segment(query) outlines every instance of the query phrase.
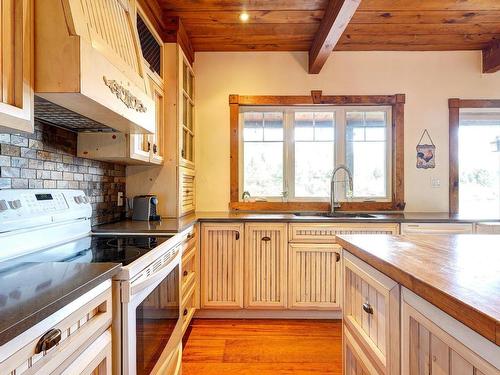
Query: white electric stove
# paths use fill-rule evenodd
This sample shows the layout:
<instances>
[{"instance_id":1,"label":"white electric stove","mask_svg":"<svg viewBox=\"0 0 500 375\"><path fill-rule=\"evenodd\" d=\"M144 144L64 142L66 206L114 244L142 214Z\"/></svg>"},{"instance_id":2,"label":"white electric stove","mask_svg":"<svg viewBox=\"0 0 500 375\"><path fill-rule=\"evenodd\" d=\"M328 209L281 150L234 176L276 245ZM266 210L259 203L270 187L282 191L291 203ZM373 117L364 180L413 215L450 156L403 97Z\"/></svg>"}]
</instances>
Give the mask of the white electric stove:
<instances>
[{"instance_id":1,"label":"white electric stove","mask_svg":"<svg viewBox=\"0 0 500 375\"><path fill-rule=\"evenodd\" d=\"M116 358L120 358L113 372L117 374L145 374L156 373L166 359L179 343L181 334L181 321L179 312L180 298L180 245L188 233L157 236L145 234L131 235L127 234L99 235L91 233L91 221L92 209L90 200L81 190L18 190L0 190L0 272L18 263L25 273L27 263L53 262L77 262L94 263L101 262L122 263L122 268L113 281L114 304L113 353ZM151 336L151 327L156 334Z\"/></svg>"}]
</instances>

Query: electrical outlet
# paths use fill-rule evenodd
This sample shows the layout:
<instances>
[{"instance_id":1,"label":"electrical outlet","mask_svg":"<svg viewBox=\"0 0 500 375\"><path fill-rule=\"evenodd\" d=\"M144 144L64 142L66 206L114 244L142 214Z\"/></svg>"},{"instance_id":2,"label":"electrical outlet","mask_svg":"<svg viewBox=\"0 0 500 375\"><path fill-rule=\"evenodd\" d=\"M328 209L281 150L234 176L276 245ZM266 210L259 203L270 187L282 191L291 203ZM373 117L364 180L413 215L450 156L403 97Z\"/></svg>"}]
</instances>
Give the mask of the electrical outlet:
<instances>
[{"instance_id":1,"label":"electrical outlet","mask_svg":"<svg viewBox=\"0 0 500 375\"><path fill-rule=\"evenodd\" d=\"M124 203L123 198L123 192L118 192L117 202L117 206L119 207L123 206Z\"/></svg>"},{"instance_id":2,"label":"electrical outlet","mask_svg":"<svg viewBox=\"0 0 500 375\"><path fill-rule=\"evenodd\" d=\"M441 187L440 180L439 178L431 177L431 187L434 188L439 188Z\"/></svg>"}]
</instances>

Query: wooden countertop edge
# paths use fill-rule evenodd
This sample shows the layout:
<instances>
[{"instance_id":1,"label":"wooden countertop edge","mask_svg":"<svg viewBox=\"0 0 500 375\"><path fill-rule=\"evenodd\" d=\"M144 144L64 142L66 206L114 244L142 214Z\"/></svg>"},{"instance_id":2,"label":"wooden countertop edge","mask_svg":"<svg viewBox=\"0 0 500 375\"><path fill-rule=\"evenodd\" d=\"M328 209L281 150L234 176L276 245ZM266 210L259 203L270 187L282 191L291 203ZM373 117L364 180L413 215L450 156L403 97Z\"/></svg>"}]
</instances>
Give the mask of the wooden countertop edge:
<instances>
[{"instance_id":1,"label":"wooden countertop edge","mask_svg":"<svg viewBox=\"0 0 500 375\"><path fill-rule=\"evenodd\" d=\"M442 310L454 318L495 344L500 346L500 322L458 299L431 285L421 280L414 275L408 273L372 254L371 254L337 236L337 243L351 253L413 292Z\"/></svg>"}]
</instances>

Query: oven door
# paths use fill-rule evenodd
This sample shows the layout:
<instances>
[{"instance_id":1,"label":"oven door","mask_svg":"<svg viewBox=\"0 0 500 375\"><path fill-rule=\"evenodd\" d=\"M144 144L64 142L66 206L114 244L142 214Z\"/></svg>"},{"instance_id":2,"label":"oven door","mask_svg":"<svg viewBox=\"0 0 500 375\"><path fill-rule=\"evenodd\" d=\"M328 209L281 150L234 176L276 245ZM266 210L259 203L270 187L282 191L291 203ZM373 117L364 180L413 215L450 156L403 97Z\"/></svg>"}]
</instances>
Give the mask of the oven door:
<instances>
[{"instance_id":1,"label":"oven door","mask_svg":"<svg viewBox=\"0 0 500 375\"><path fill-rule=\"evenodd\" d=\"M128 302L122 302L122 354L122 374L138 375L155 374L172 355L182 339L182 322L180 318L180 280L181 268L179 252L169 263L151 274L146 278L141 278L139 282L123 282L122 293L126 291L129 295Z\"/></svg>"}]
</instances>

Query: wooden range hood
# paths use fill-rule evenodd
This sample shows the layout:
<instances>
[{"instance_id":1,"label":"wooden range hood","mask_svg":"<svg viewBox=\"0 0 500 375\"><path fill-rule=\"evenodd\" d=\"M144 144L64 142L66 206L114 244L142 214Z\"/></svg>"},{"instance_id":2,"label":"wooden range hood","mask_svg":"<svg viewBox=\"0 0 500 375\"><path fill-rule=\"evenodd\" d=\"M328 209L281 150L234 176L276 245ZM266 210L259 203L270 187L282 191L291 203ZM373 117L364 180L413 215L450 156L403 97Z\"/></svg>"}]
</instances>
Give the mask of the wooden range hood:
<instances>
[{"instance_id":1,"label":"wooden range hood","mask_svg":"<svg viewBox=\"0 0 500 375\"><path fill-rule=\"evenodd\" d=\"M96 122L118 131L126 133L152 133L155 128L155 104L151 96L136 27L136 0L35 0L35 94L56 105L47 110L47 106L40 107L39 117L54 124L71 128L71 120L62 109L67 109L85 118L88 123ZM93 126L78 128L79 121L74 121L74 131L97 131ZM35 103L35 115L37 118L37 107ZM46 100L39 103L47 104Z\"/></svg>"}]
</instances>

